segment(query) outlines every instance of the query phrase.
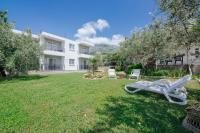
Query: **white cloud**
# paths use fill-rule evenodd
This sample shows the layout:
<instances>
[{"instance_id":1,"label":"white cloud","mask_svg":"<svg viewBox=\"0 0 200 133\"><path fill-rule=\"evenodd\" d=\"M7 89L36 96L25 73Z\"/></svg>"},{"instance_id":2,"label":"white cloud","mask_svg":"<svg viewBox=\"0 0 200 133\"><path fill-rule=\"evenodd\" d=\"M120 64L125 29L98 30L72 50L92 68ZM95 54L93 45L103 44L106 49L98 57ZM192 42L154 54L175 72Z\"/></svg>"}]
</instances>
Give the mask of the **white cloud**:
<instances>
[{"instance_id":1,"label":"white cloud","mask_svg":"<svg viewBox=\"0 0 200 133\"><path fill-rule=\"evenodd\" d=\"M101 31L104 29L109 27L109 23L105 20L101 19L98 19L96 24L95 22L95 24L97 29Z\"/></svg>"},{"instance_id":2,"label":"white cloud","mask_svg":"<svg viewBox=\"0 0 200 133\"><path fill-rule=\"evenodd\" d=\"M118 34L112 36L112 38L102 37L97 37L96 35L98 31L103 31L105 29L110 27L108 22L107 21L102 19L99 19L95 22L92 21L85 24L79 29L78 28L76 35L75 33L75 37L79 40L85 41L95 44L103 44L118 45L122 40L123 42L124 38L122 35Z\"/></svg>"},{"instance_id":3,"label":"white cloud","mask_svg":"<svg viewBox=\"0 0 200 133\"><path fill-rule=\"evenodd\" d=\"M98 30L101 31L104 29L109 27L109 25L107 21L102 19L98 19L97 22L89 22L83 25L82 28L78 29L76 35L75 33L75 37L80 38L88 37L92 37L96 35L96 33Z\"/></svg>"}]
</instances>

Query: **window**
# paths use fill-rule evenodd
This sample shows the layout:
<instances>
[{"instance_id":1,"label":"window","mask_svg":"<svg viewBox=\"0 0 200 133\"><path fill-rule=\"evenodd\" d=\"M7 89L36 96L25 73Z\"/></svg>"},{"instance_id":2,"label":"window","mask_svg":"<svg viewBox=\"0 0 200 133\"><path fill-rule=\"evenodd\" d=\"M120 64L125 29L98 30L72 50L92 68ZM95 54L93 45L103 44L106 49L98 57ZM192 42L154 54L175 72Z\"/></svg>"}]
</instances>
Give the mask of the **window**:
<instances>
[{"instance_id":1,"label":"window","mask_svg":"<svg viewBox=\"0 0 200 133\"><path fill-rule=\"evenodd\" d=\"M69 50L71 51L75 51L75 45L73 44L69 44Z\"/></svg>"},{"instance_id":2,"label":"window","mask_svg":"<svg viewBox=\"0 0 200 133\"><path fill-rule=\"evenodd\" d=\"M198 58L200 53L199 50L199 48L196 48L195 51L195 57Z\"/></svg>"},{"instance_id":3,"label":"window","mask_svg":"<svg viewBox=\"0 0 200 133\"><path fill-rule=\"evenodd\" d=\"M74 66L75 64L75 59L69 59L69 64L70 66Z\"/></svg>"}]
</instances>

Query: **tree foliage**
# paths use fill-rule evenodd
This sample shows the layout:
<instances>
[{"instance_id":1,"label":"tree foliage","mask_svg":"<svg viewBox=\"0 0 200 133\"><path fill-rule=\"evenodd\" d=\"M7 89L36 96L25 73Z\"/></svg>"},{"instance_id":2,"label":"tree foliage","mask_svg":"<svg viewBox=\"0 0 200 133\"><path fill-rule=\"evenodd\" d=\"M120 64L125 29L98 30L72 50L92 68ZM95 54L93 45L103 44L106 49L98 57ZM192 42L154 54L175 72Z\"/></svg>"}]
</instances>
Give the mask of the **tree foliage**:
<instances>
[{"instance_id":1,"label":"tree foliage","mask_svg":"<svg viewBox=\"0 0 200 133\"><path fill-rule=\"evenodd\" d=\"M4 24L7 23L7 11L0 11L0 24Z\"/></svg>"},{"instance_id":2,"label":"tree foliage","mask_svg":"<svg viewBox=\"0 0 200 133\"><path fill-rule=\"evenodd\" d=\"M187 57L189 57L189 50L194 46L199 46L200 36L199 28L200 26L199 20L200 12L199 13L200 5L200 0L157 0L159 8L162 14L157 17L159 18L154 18L153 22L143 28L138 29L133 32L131 37L126 40L120 45L120 50L116 53L112 55L116 58L115 62L122 62L123 66L125 63L126 65L131 64L136 64L140 63L146 65L150 63L157 64L156 60L169 59L173 57L177 54L181 54L183 52L187 54Z\"/></svg>"},{"instance_id":3,"label":"tree foliage","mask_svg":"<svg viewBox=\"0 0 200 133\"><path fill-rule=\"evenodd\" d=\"M161 20L156 20L151 24L142 29L139 29L133 32L132 36L128 40L124 41L121 45L120 51L119 51L118 55L121 55L123 59L125 59L124 63L125 62L127 64L133 64L133 63L137 64L141 63L141 64L145 65L150 61L156 62L155 61L155 60L162 59L170 56L173 54L173 50L171 50L173 45L169 45L173 42L170 42L170 33L168 32L166 24Z\"/></svg>"},{"instance_id":4,"label":"tree foliage","mask_svg":"<svg viewBox=\"0 0 200 133\"><path fill-rule=\"evenodd\" d=\"M39 63L40 49L39 45L37 41L33 39L31 35L32 35L30 31L26 31L22 34L16 34L12 32L12 30L13 26L9 23L1 23L0 26L0 71L2 76L6 76L6 71L8 75L17 75L21 73L26 73L30 70L35 70L39 68Z\"/></svg>"}]
</instances>

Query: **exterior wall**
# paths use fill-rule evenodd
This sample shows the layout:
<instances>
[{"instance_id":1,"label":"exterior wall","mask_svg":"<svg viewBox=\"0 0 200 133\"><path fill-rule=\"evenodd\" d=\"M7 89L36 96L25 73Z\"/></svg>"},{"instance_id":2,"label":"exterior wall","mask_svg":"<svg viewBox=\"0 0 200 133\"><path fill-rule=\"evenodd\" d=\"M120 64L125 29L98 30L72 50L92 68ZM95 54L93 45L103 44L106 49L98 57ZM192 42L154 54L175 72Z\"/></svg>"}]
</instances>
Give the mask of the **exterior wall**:
<instances>
[{"instance_id":1,"label":"exterior wall","mask_svg":"<svg viewBox=\"0 0 200 133\"><path fill-rule=\"evenodd\" d=\"M78 70L78 68L79 64L77 63L79 63L78 60L78 46L75 41L67 40L65 42L65 52L66 50L65 55L65 70ZM69 64L69 60L72 59L76 60L75 61L75 65L73 66ZM72 44L74 45L74 51L72 51L69 49L69 45Z\"/></svg>"}]
</instances>

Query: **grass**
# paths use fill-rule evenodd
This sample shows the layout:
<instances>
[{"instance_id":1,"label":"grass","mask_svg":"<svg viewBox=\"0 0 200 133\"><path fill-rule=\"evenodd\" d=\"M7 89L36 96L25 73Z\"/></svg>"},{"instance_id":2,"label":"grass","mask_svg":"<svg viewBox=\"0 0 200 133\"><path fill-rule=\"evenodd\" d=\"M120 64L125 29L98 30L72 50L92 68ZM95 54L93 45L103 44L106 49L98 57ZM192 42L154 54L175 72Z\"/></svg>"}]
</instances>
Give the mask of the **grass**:
<instances>
[{"instance_id":1,"label":"grass","mask_svg":"<svg viewBox=\"0 0 200 133\"><path fill-rule=\"evenodd\" d=\"M99 80L87 80L82 78L83 74L75 73L70 74L66 74L50 75L45 77L41 76L33 76L17 78L9 81L0 81L0 132L43 132L41 133L50 132L127 132L139 132L151 133L160 132L175 133L179 132L184 133L188 132L180 125L186 114L185 110L186 106L181 106L168 103L168 102L163 96L147 92L143 92L133 95L127 94L123 89L125 84L134 81L126 80L111 80L107 79ZM196 81L192 81L186 85L189 92L189 104L200 101L200 85Z\"/></svg>"}]
</instances>

